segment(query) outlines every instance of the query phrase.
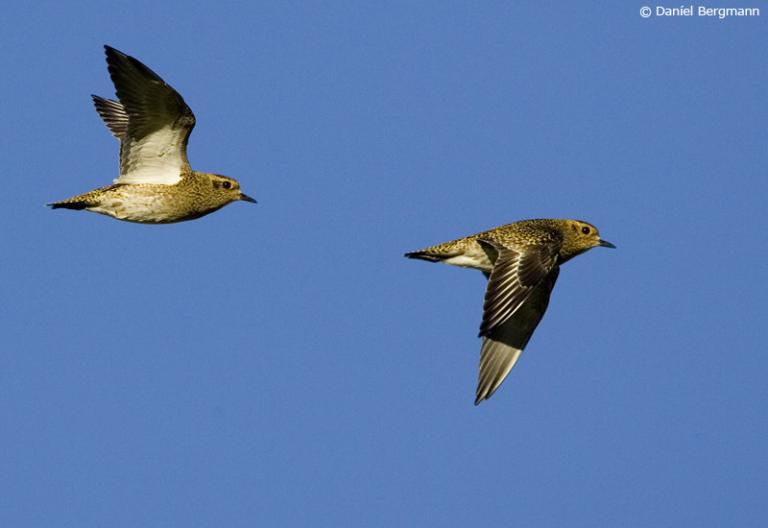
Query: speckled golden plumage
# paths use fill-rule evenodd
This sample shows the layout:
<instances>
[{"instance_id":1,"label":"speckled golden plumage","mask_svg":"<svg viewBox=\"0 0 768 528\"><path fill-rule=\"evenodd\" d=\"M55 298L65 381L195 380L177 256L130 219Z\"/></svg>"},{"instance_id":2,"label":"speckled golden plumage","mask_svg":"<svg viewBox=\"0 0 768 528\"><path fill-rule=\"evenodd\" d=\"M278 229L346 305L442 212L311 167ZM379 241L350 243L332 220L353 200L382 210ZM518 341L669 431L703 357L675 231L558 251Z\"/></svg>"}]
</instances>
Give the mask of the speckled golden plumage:
<instances>
[{"instance_id":1,"label":"speckled golden plumage","mask_svg":"<svg viewBox=\"0 0 768 528\"><path fill-rule=\"evenodd\" d=\"M253 201L250 197L243 195L236 180L224 176L196 171L186 170L178 183L172 185L152 184L116 184L96 189L68 199L50 204L52 208L84 209L113 217L117 219L131 222L161 224L192 220L213 212L228 204L238 200Z\"/></svg>"},{"instance_id":2,"label":"speckled golden plumage","mask_svg":"<svg viewBox=\"0 0 768 528\"><path fill-rule=\"evenodd\" d=\"M520 221L406 254L407 257L481 270L488 279L480 335L482 339L480 370L475 405L490 397L503 381L516 362L545 312L562 263L594 247L616 247L610 243L601 239L597 227L584 221L565 219L535 219Z\"/></svg>"}]
</instances>

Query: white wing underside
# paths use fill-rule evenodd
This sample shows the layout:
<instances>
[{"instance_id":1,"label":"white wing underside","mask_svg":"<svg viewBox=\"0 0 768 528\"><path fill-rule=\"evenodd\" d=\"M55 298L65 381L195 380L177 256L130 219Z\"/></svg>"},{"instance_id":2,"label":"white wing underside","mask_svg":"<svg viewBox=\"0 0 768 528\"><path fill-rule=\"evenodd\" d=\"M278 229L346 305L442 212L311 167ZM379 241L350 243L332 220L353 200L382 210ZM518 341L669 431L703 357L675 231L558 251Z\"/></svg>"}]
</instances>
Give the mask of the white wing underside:
<instances>
[{"instance_id":1,"label":"white wing underside","mask_svg":"<svg viewBox=\"0 0 768 528\"><path fill-rule=\"evenodd\" d=\"M187 164L184 153L184 142L187 131L182 128L174 128L170 126L165 126L137 140L127 136L123 136L121 147L122 152L121 175L113 182L121 184L155 184L172 185L177 183L181 180L182 170Z\"/></svg>"}]
</instances>

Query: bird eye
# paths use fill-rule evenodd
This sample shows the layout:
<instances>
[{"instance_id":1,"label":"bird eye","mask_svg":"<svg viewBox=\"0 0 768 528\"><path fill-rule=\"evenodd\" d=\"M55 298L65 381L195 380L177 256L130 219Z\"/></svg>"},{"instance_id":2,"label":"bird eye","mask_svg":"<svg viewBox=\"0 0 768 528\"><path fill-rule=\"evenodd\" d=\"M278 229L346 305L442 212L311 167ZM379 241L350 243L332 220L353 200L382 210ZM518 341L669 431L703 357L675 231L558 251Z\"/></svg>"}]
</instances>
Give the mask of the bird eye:
<instances>
[{"instance_id":1,"label":"bird eye","mask_svg":"<svg viewBox=\"0 0 768 528\"><path fill-rule=\"evenodd\" d=\"M581 230L583 234L588 235L590 232L590 228L585 226L581 228Z\"/></svg>"},{"instance_id":2,"label":"bird eye","mask_svg":"<svg viewBox=\"0 0 768 528\"><path fill-rule=\"evenodd\" d=\"M225 181L222 183L222 187L226 189L230 189L231 187L231 182L227 181Z\"/></svg>"}]
</instances>

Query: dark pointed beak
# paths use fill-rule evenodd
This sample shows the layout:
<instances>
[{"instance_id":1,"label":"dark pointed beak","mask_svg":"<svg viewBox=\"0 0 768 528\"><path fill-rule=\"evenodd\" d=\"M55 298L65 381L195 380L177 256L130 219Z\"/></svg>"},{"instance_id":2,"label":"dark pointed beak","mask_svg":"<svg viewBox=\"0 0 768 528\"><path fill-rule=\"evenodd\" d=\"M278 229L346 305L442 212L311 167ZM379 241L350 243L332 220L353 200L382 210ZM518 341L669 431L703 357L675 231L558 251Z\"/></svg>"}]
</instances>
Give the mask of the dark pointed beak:
<instances>
[{"instance_id":1,"label":"dark pointed beak","mask_svg":"<svg viewBox=\"0 0 768 528\"><path fill-rule=\"evenodd\" d=\"M600 239L598 246L609 248L614 248L615 250L616 246L615 245L605 240Z\"/></svg>"},{"instance_id":2,"label":"dark pointed beak","mask_svg":"<svg viewBox=\"0 0 768 528\"><path fill-rule=\"evenodd\" d=\"M252 203L257 203L257 201L253 198L241 192L240 195L240 200Z\"/></svg>"}]
</instances>

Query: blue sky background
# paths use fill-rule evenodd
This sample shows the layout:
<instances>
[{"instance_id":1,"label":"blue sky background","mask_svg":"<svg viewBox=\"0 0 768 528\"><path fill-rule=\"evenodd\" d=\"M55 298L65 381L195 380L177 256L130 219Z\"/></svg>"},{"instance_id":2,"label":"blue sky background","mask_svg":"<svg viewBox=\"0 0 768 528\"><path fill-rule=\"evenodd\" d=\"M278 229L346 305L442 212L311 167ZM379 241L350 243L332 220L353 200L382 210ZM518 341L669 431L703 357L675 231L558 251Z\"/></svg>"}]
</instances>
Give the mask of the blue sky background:
<instances>
[{"instance_id":1,"label":"blue sky background","mask_svg":"<svg viewBox=\"0 0 768 528\"><path fill-rule=\"evenodd\" d=\"M254 526L765 526L768 514L766 301L768 67L765 58L768 5L759 1L718 5L764 7L762 17L745 19L641 18L636 3L371 2L169 3L6 4L0 37L2 164L0 291L0 525L17 527ZM259 204L237 203L198 221L166 226L132 225L90 213L47 210L43 204L110 183L117 174L117 146L91 106L90 93L113 97L101 45L109 44L144 61L180 92L198 117L189 150L192 167L235 176ZM494 398L474 408L484 278L477 272L405 260L402 253L516 220L535 217L576 217L595 223L618 250L594 250L564 266L549 311L517 366Z\"/></svg>"}]
</instances>

